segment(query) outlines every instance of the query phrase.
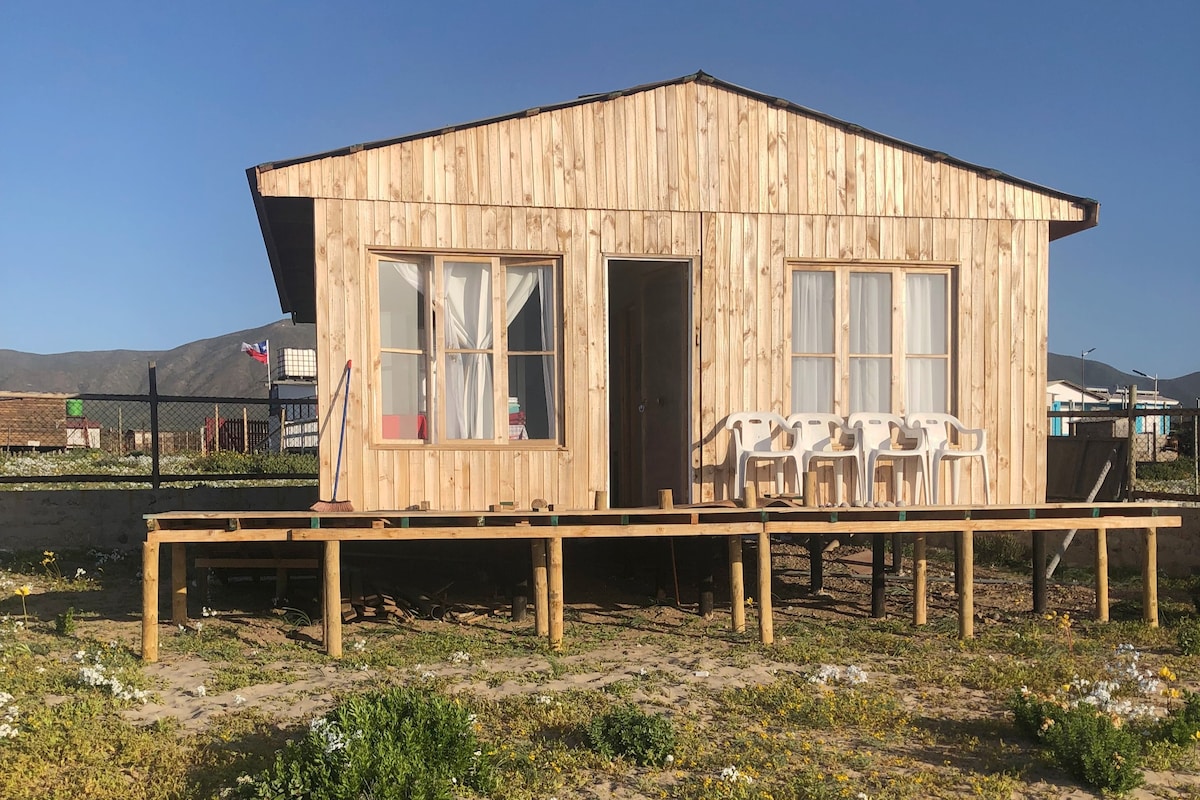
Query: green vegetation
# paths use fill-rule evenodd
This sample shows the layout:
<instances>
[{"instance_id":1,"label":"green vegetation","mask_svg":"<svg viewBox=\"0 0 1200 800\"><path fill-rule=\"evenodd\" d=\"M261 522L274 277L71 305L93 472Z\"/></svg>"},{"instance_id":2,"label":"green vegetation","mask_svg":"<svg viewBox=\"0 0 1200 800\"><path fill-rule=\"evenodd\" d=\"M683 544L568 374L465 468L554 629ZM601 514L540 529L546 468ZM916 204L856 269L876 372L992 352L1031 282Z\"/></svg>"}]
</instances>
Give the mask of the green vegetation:
<instances>
[{"instance_id":1,"label":"green vegetation","mask_svg":"<svg viewBox=\"0 0 1200 800\"><path fill-rule=\"evenodd\" d=\"M661 766L666 763L668 758L672 758L675 745L675 734L670 721L663 716L648 714L631 704L626 704L594 719L588 727L588 740L592 748L606 758L625 757L641 765Z\"/></svg>"}]
</instances>

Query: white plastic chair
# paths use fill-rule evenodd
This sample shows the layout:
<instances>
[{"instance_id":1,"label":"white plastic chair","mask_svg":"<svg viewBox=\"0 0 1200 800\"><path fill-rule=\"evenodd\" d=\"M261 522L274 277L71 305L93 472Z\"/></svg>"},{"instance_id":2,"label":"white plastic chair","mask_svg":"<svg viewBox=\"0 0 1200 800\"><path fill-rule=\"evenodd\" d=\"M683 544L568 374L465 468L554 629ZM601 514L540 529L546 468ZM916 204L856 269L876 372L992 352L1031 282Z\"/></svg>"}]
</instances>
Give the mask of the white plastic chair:
<instances>
[{"instance_id":1,"label":"white plastic chair","mask_svg":"<svg viewBox=\"0 0 1200 800\"><path fill-rule=\"evenodd\" d=\"M874 482L875 472L881 460L891 462L893 467L893 496L898 503L901 496L901 463L907 460L913 461L922 477L921 484L926 502L930 499L929 477L925 467L927 454L924 445L924 431L919 428L909 428L899 416L885 413L867 412L857 412L850 415L847 423L849 427L856 430L860 456L860 480L865 492L867 502L874 502Z\"/></svg>"},{"instance_id":2,"label":"white plastic chair","mask_svg":"<svg viewBox=\"0 0 1200 800\"><path fill-rule=\"evenodd\" d=\"M854 465L854 501L857 505L862 502L861 466L856 431L846 427L842 418L832 414L809 412L791 414L786 421L795 431L798 445L802 453L800 465L802 475L808 472L811 461L815 459L832 461L837 465L849 460ZM834 500L837 505L842 505L842 482L835 473L834 488Z\"/></svg>"},{"instance_id":3,"label":"white plastic chair","mask_svg":"<svg viewBox=\"0 0 1200 800\"><path fill-rule=\"evenodd\" d=\"M940 464L947 460L951 467L951 503L959 502L959 488L961 469L961 460L965 458L979 458L982 462L986 503L991 503L990 478L986 448L986 431L982 429L969 429L955 416L943 413L909 414L907 422L910 427L920 427L924 432L927 472L932 488L932 503L939 504Z\"/></svg>"},{"instance_id":4,"label":"white plastic chair","mask_svg":"<svg viewBox=\"0 0 1200 800\"><path fill-rule=\"evenodd\" d=\"M793 461L799 476L801 462L799 444L793 431L781 415L770 412L742 412L729 415L725 428L731 430L735 461L734 498L741 499L746 481L747 468L750 461L755 459L774 460L776 464L776 486L778 494L783 495L784 468L788 460ZM793 441L784 449L775 449L776 433L781 432Z\"/></svg>"}]
</instances>

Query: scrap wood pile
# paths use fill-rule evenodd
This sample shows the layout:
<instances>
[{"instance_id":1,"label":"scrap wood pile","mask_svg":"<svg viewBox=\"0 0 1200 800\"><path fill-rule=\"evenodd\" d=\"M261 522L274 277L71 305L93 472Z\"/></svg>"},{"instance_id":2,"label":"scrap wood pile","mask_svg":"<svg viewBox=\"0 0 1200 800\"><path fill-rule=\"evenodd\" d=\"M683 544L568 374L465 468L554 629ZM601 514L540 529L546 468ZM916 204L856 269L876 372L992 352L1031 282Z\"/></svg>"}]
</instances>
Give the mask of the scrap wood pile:
<instances>
[{"instance_id":1,"label":"scrap wood pile","mask_svg":"<svg viewBox=\"0 0 1200 800\"><path fill-rule=\"evenodd\" d=\"M351 574L351 597L342 599L341 610L343 622L369 621L392 622L411 622L417 620L433 620L464 624L471 624L487 617L489 613L458 605L451 605L446 602L447 586L436 592L426 592L418 590L403 590L391 593L380 591L364 594L361 589L361 582L356 574Z\"/></svg>"}]
</instances>

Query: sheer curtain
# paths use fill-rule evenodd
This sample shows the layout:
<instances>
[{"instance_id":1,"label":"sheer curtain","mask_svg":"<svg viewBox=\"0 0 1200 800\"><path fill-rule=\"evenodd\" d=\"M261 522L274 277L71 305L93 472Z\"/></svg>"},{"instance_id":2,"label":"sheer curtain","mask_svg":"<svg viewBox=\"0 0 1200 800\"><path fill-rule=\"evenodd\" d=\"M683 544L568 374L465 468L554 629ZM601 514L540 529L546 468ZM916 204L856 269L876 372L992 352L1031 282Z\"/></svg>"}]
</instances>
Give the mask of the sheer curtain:
<instances>
[{"instance_id":1,"label":"sheer curtain","mask_svg":"<svg viewBox=\"0 0 1200 800\"><path fill-rule=\"evenodd\" d=\"M891 412L891 394L890 390L892 339L891 275L882 273L850 273L850 412L864 411ZM868 357L876 354L886 356L882 358Z\"/></svg>"},{"instance_id":2,"label":"sheer curtain","mask_svg":"<svg viewBox=\"0 0 1200 800\"><path fill-rule=\"evenodd\" d=\"M495 423L493 377L494 372L493 353L473 353L451 352L461 350L492 350L494 346L493 328L492 271L490 263L445 261L443 277L445 295L446 325L446 434L448 439L494 439ZM520 311L539 284L538 274L513 269L506 282L506 314L510 318Z\"/></svg>"},{"instance_id":3,"label":"sheer curtain","mask_svg":"<svg viewBox=\"0 0 1200 800\"><path fill-rule=\"evenodd\" d=\"M546 265L524 267L506 267L507 295L507 320L510 325L530 302L536 288L539 302L540 351L553 351L555 347L554 338L555 316L553 269ZM555 357L551 355L541 355L544 399L549 429L547 438L556 438L556 406L554 399ZM510 341L510 355L519 355L520 351L513 348ZM524 358L537 358L537 356L524 356Z\"/></svg>"},{"instance_id":4,"label":"sheer curtain","mask_svg":"<svg viewBox=\"0 0 1200 800\"><path fill-rule=\"evenodd\" d=\"M921 356L944 356L948 353L947 286L945 274L911 274L906 277L906 359L907 411L912 412L931 412L944 413L947 409L947 359L941 357L933 358Z\"/></svg>"},{"instance_id":5,"label":"sheer curtain","mask_svg":"<svg viewBox=\"0 0 1200 800\"><path fill-rule=\"evenodd\" d=\"M792 357L791 412L833 412L835 275L831 272L811 271L795 271L792 275L792 351L808 355ZM813 357L813 354L830 354L825 357Z\"/></svg>"}]
</instances>

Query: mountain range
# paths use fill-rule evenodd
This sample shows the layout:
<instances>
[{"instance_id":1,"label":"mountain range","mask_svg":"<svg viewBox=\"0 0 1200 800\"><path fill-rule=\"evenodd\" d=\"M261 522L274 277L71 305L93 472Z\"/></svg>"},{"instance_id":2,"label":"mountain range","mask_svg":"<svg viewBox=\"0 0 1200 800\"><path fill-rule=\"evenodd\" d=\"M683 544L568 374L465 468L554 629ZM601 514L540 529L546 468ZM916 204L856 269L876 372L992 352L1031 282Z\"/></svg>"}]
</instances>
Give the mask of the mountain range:
<instances>
[{"instance_id":1,"label":"mountain range","mask_svg":"<svg viewBox=\"0 0 1200 800\"><path fill-rule=\"evenodd\" d=\"M190 396L267 397L267 367L241 351L241 344L269 340L272 362L280 348L315 348L315 325L295 324L285 319L267 325L188 343L169 350L157 351L112 350L108 351L85 351L43 355L0 349L0 391L112 394L141 394L149 391L148 362L155 361L157 385L160 394Z\"/></svg>"},{"instance_id":2,"label":"mountain range","mask_svg":"<svg viewBox=\"0 0 1200 800\"><path fill-rule=\"evenodd\" d=\"M285 319L271 324L193 342L164 351L85 351L46 355L0 349L0 391L135 394L148 392L148 361L156 361L158 390L161 394L238 397L265 397L266 367L241 352L241 344L268 340L273 353L282 348L315 348L315 325L295 324ZM1124 372L1100 361L1050 353L1048 357L1048 378L1081 384L1085 365L1087 386L1110 388L1136 384L1140 391L1152 391L1152 379ZM1159 378L1159 393L1190 407L1200 398L1200 371L1176 378Z\"/></svg>"}]
</instances>

